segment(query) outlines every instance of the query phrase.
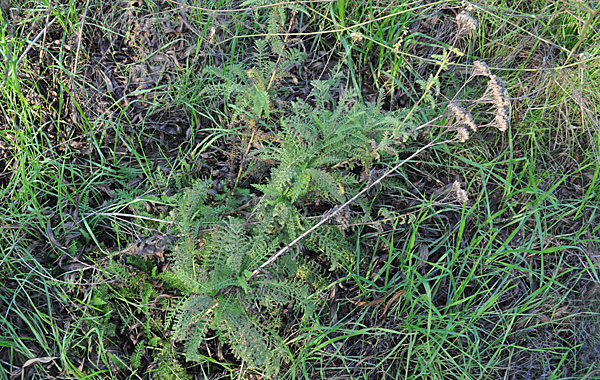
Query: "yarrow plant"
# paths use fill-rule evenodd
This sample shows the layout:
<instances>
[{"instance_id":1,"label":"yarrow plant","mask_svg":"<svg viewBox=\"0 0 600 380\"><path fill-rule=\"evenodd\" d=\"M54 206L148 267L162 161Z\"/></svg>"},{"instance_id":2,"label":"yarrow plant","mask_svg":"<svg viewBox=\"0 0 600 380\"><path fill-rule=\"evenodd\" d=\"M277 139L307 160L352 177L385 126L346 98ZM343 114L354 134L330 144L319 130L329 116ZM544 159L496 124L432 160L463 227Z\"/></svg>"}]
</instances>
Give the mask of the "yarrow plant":
<instances>
[{"instance_id":1,"label":"yarrow plant","mask_svg":"<svg viewBox=\"0 0 600 380\"><path fill-rule=\"evenodd\" d=\"M455 103L451 103L447 106L454 115L455 115L456 119L456 124L470 127L472 131L476 131L477 129L474 119L471 113L461 106ZM460 142L465 142L469 137L469 131L463 127L458 127L457 131Z\"/></svg>"},{"instance_id":2,"label":"yarrow plant","mask_svg":"<svg viewBox=\"0 0 600 380\"><path fill-rule=\"evenodd\" d=\"M484 62L480 61L475 61L473 65L474 67L472 74L472 76L477 76L479 75L488 76L488 77L492 75L488 65Z\"/></svg>"},{"instance_id":3,"label":"yarrow plant","mask_svg":"<svg viewBox=\"0 0 600 380\"><path fill-rule=\"evenodd\" d=\"M447 108L459 137L443 141L438 137L400 162L398 158L409 140L420 130L445 116L438 114L425 122L407 110L383 112L383 101L364 105L350 89L336 101L331 95L331 89L340 87L338 77L312 82L311 103L300 100L283 106L285 115L278 117L273 139L263 142L255 156L272 165L268 181L252 186L263 195L246 217L233 214L231 209L217 211L210 201L211 181L199 182L185 192L171 216L180 223L170 232L183 237L173 246L172 270L161 275L165 282L181 293L180 301L170 318L174 340L185 342L186 359L200 362L207 334L213 334L250 368L263 371L266 376L277 376L283 364L293 360L284 343L281 310L295 310L298 320L308 321L318 307L318 300L309 297L318 282L319 265L326 263L331 271L344 264L352 266L351 244L344 233L350 224L351 203L364 204L366 192L421 152L434 145L468 140L470 132L477 131L478 125L471 112L458 102L451 102ZM280 70L277 62L269 59L269 49L265 43L256 43L261 59L249 70L243 63L229 69L237 74L227 77L212 69L215 81L205 92L235 99L233 118L241 115L240 122L252 123L257 128L272 115L272 100L277 94L277 87L266 85L268 77L274 78L273 72ZM478 75L488 75L488 88L483 97L472 104L491 102L496 106L498 130L506 130L509 105L508 94L501 79L492 74L484 62L477 62L467 83ZM421 101L430 102L433 110L440 92L439 73L448 65L451 54L463 55L454 47L439 57L440 67L437 74L420 83L424 91ZM361 189L359 177L347 169L362 171L367 178L371 167L387 160L396 163L376 180L370 181ZM477 27L477 22L464 11L456 18L460 34L468 34ZM321 216L308 216L305 205L310 202L327 204L333 207ZM450 200L465 204L470 200L458 181L448 194ZM306 249L318 255L318 262L302 254ZM257 104L251 102L262 92L265 98ZM329 220L337 220L342 228L330 225ZM360 34L351 34L355 41L360 42ZM250 75L252 80L243 81L244 75ZM312 278L302 274L313 272Z\"/></svg>"},{"instance_id":4,"label":"yarrow plant","mask_svg":"<svg viewBox=\"0 0 600 380\"><path fill-rule=\"evenodd\" d=\"M468 202L468 198L467 193L466 191L462 189L460 183L457 181L455 181L452 187L454 194L456 198L459 202L464 204L464 203Z\"/></svg>"}]
</instances>

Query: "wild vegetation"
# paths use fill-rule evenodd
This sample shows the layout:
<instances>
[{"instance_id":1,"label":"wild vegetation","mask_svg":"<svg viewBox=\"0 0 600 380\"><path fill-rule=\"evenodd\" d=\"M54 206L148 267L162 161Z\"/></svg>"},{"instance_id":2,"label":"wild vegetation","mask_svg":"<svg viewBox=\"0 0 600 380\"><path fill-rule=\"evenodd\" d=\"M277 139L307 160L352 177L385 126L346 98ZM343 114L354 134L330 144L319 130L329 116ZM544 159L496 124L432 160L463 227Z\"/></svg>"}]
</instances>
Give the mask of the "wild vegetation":
<instances>
[{"instance_id":1,"label":"wild vegetation","mask_svg":"<svg viewBox=\"0 0 600 380\"><path fill-rule=\"evenodd\" d=\"M4 63L0 80L0 249L0 378L275 379L456 379L489 378L600 379L600 125L600 26L598 1L471 1L319 0L312 1L224 0L25 1L1 0L0 49Z\"/></svg>"}]
</instances>

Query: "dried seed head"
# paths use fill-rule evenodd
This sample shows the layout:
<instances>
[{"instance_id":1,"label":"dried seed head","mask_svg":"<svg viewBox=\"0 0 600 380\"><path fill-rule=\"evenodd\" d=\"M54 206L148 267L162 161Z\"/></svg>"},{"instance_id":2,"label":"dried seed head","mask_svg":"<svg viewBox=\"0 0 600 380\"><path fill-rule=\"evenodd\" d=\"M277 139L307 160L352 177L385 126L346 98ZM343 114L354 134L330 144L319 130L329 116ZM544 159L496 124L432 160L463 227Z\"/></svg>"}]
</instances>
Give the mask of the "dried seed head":
<instances>
[{"instance_id":1,"label":"dried seed head","mask_svg":"<svg viewBox=\"0 0 600 380\"><path fill-rule=\"evenodd\" d=\"M496 109L496 118L495 116L496 127L501 131L506 131L508 128L510 117L509 118L510 108L510 102L508 92L502 79L495 75L491 75L486 92L491 97Z\"/></svg>"},{"instance_id":2,"label":"dried seed head","mask_svg":"<svg viewBox=\"0 0 600 380\"><path fill-rule=\"evenodd\" d=\"M500 108L502 109L497 109L497 113L495 118L496 126L497 127L499 131L503 132L507 130L509 125L509 113L507 108Z\"/></svg>"},{"instance_id":3,"label":"dried seed head","mask_svg":"<svg viewBox=\"0 0 600 380\"><path fill-rule=\"evenodd\" d=\"M212 27L208 37L208 43L211 44L211 45L215 43L215 39L216 29L215 27Z\"/></svg>"},{"instance_id":4,"label":"dried seed head","mask_svg":"<svg viewBox=\"0 0 600 380\"><path fill-rule=\"evenodd\" d=\"M461 127L457 129L459 143L460 141L461 143L467 141L469 138L469 133L467 129L462 127Z\"/></svg>"},{"instance_id":5,"label":"dried seed head","mask_svg":"<svg viewBox=\"0 0 600 380\"><path fill-rule=\"evenodd\" d=\"M467 12L463 10L462 12L457 15L456 20L457 22L459 35L464 34L468 34L477 28L478 24L476 20Z\"/></svg>"},{"instance_id":6,"label":"dried seed head","mask_svg":"<svg viewBox=\"0 0 600 380\"><path fill-rule=\"evenodd\" d=\"M476 76L481 75L490 77L492 75L490 70L488 66L485 62L481 61L475 61L474 64L474 68L472 74L474 76Z\"/></svg>"},{"instance_id":7,"label":"dried seed head","mask_svg":"<svg viewBox=\"0 0 600 380\"><path fill-rule=\"evenodd\" d=\"M504 83L502 79L495 75L491 75L488 84L486 92L492 97L494 104L498 107L505 107L509 105L509 97Z\"/></svg>"},{"instance_id":8,"label":"dried seed head","mask_svg":"<svg viewBox=\"0 0 600 380\"><path fill-rule=\"evenodd\" d=\"M462 2L462 6L466 11L471 12L476 8L473 5L467 1L463 0Z\"/></svg>"},{"instance_id":9,"label":"dried seed head","mask_svg":"<svg viewBox=\"0 0 600 380\"><path fill-rule=\"evenodd\" d=\"M363 38L361 35L355 32L351 32L350 35L353 40L353 41L358 42L362 42Z\"/></svg>"},{"instance_id":10,"label":"dried seed head","mask_svg":"<svg viewBox=\"0 0 600 380\"><path fill-rule=\"evenodd\" d=\"M339 223L342 230L343 231L345 231L350 225L350 216L349 212L350 210L348 206L346 206L346 207L335 215L335 219L337 223Z\"/></svg>"},{"instance_id":11,"label":"dried seed head","mask_svg":"<svg viewBox=\"0 0 600 380\"><path fill-rule=\"evenodd\" d=\"M477 129L474 119L471 113L463 107L455 103L449 103L448 107L453 113L456 117L458 124L463 125L470 127L474 131L478 130ZM467 136L468 138L468 133Z\"/></svg>"},{"instance_id":12,"label":"dried seed head","mask_svg":"<svg viewBox=\"0 0 600 380\"><path fill-rule=\"evenodd\" d=\"M453 184L453 190L458 201L463 204L467 202L468 198L467 194L465 190L461 189L460 184L457 180Z\"/></svg>"}]
</instances>

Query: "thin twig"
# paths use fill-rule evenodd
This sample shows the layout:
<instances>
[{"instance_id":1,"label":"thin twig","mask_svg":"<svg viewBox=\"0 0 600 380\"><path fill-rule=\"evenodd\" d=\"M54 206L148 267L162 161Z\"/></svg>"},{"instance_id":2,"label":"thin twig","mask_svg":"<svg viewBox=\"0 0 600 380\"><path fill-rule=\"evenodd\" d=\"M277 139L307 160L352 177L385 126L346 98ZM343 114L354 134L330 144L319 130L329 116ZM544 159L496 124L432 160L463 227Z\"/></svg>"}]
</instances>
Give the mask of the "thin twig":
<instances>
[{"instance_id":1,"label":"thin twig","mask_svg":"<svg viewBox=\"0 0 600 380\"><path fill-rule=\"evenodd\" d=\"M242 360L242 363L239 370L239 374L238 375L237 380L241 380L243 375L244 375L245 371L245 361Z\"/></svg>"},{"instance_id":2,"label":"thin twig","mask_svg":"<svg viewBox=\"0 0 600 380\"><path fill-rule=\"evenodd\" d=\"M367 186L350 199L343 204L335 208L324 214L321 220L290 243L281 249L251 273L251 278L252 277L259 273L267 266L272 263L278 258L299 242L304 238L344 209L369 190L381 182L385 178L411 160L423 151L434 146L450 142L451 140L446 140L436 143L434 139L432 142L421 148L399 163L387 171L379 178ZM432 123L443 116L439 116L424 125L425 126Z\"/></svg>"},{"instance_id":3,"label":"thin twig","mask_svg":"<svg viewBox=\"0 0 600 380\"><path fill-rule=\"evenodd\" d=\"M17 60L17 61L14 67L16 68L37 41L45 32L56 20L56 16L54 19L47 23L45 27L40 31L25 50L20 56ZM0 86L4 86L13 72L13 68L10 68L4 80Z\"/></svg>"},{"instance_id":4,"label":"thin twig","mask_svg":"<svg viewBox=\"0 0 600 380\"><path fill-rule=\"evenodd\" d=\"M48 23L54 7L53 5L49 3L49 5L45 12L46 14L45 22ZM42 42L41 40L40 46L45 46L45 44L47 36L48 29L46 29L43 33ZM38 57L39 61L42 61L43 49L40 49Z\"/></svg>"}]
</instances>

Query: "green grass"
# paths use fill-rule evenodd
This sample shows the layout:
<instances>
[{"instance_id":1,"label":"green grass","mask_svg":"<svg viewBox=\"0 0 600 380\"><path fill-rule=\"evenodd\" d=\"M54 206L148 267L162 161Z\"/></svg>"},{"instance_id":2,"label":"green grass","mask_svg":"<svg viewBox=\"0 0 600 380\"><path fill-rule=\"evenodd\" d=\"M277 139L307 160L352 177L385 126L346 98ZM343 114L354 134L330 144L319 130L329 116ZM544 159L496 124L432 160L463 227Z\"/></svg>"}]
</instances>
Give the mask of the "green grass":
<instances>
[{"instance_id":1,"label":"green grass","mask_svg":"<svg viewBox=\"0 0 600 380\"><path fill-rule=\"evenodd\" d=\"M349 228L344 231L354 256L331 271L317 253L298 247L299 253L316 262L310 281L317 312L308 320L283 307L277 328L290 359L281 367L281 378L434 379L514 378L591 379L598 376L600 253L600 127L598 123L600 39L597 2L538 1L524 2L493 1L471 7L479 27L470 35L457 38L455 16L463 9L460 2L413 3L341 0L271 6L272 1L213 1L194 5L217 10L253 9L221 13L153 1L125 2L122 8L101 0L49 2L11 1L0 22L0 144L0 367L0 380L13 376L88 378L244 378L244 374L262 374L260 366L250 368L210 331L199 352L200 361L185 361L184 342L174 341L171 333L181 295L162 281L157 273L169 270L170 247L164 261L122 255L105 264L102 258L159 232L168 234L178 222L169 216L179 194L197 180L211 178L215 184L210 200L215 208L236 200L231 216L251 218L259 193L253 185L267 183L273 163L261 156L267 146L278 146L277 133L288 102L307 99L314 80L340 75L336 90L361 89L362 102L374 99L381 90L385 109L408 107L423 123L440 115L452 99L475 110L478 123L494 118L489 109L469 103L483 96L486 80L466 81L474 60L484 60L505 83L511 98L511 128L504 134L489 126L471 134L468 141L432 146L395 172L349 209ZM280 69L290 75L269 81L270 117L256 117L256 109L235 109L248 87L262 85L252 75L234 97L206 96L205 89L219 81L202 70L213 65L228 76L238 63L250 68L256 61L256 42L277 37L304 55L304 62ZM406 156L436 138L453 138L448 116L406 143ZM342 162L347 174L357 175L362 188L406 157L379 157L369 174ZM328 200L307 197L295 203L314 220L335 205ZM433 76L441 83L433 108L426 98L436 90L417 84ZM465 54L450 54L445 71L436 62L452 45ZM451 188L456 180L470 199L463 205ZM267 58L283 65L289 58L272 51ZM284 15L284 22L277 26L273 20Z\"/></svg>"}]
</instances>

